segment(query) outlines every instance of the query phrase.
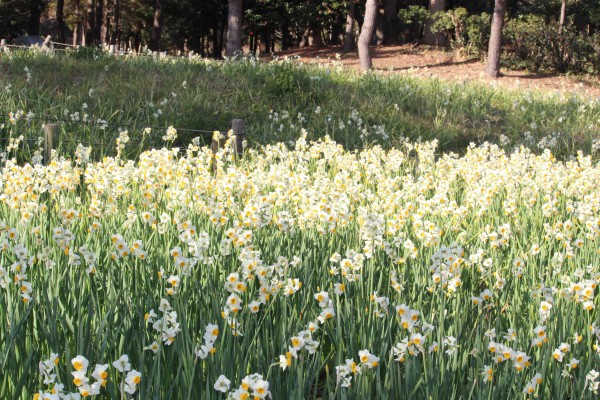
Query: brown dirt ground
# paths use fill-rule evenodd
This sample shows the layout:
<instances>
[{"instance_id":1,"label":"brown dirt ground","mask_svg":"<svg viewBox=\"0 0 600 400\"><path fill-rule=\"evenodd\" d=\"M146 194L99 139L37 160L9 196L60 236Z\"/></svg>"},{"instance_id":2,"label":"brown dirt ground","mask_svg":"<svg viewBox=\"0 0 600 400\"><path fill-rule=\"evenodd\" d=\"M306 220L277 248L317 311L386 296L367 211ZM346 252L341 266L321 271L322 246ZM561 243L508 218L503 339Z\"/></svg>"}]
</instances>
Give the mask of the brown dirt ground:
<instances>
[{"instance_id":1,"label":"brown dirt ground","mask_svg":"<svg viewBox=\"0 0 600 400\"><path fill-rule=\"evenodd\" d=\"M462 58L456 53L428 48L409 44L398 46L372 46L374 69L384 71L388 73L406 73L455 81L471 81L498 87L505 87L515 89L521 88L538 91L553 92L566 95L577 93L586 97L600 98L600 76L581 76L573 77L555 74L546 74L502 69L502 77L495 79L487 78L484 73L485 65L482 61ZM278 57L292 56L299 57L299 60L308 63L336 62L336 55L340 54L341 58L339 62L348 67L358 70L358 55L356 51L348 53L342 53L340 47L317 48L303 48L277 53Z\"/></svg>"}]
</instances>

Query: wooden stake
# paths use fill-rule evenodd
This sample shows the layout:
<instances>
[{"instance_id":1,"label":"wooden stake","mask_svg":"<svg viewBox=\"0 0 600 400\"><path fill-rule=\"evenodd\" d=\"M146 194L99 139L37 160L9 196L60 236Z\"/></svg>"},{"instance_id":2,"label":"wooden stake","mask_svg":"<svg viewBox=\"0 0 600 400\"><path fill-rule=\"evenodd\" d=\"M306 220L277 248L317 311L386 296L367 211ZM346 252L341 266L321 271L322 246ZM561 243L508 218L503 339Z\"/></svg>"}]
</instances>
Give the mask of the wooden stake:
<instances>
[{"instance_id":1,"label":"wooden stake","mask_svg":"<svg viewBox=\"0 0 600 400\"><path fill-rule=\"evenodd\" d=\"M51 158L51 154L54 147L53 146L58 140L58 125L53 123L49 123L44 125L44 139L45 137L44 146L44 160L43 158L44 165L49 165Z\"/></svg>"},{"instance_id":2,"label":"wooden stake","mask_svg":"<svg viewBox=\"0 0 600 400\"><path fill-rule=\"evenodd\" d=\"M243 143L245 139L244 128L245 127L243 119L232 119L232 129L234 137L234 144L237 158L240 158L243 154L244 149L243 147Z\"/></svg>"}]
</instances>

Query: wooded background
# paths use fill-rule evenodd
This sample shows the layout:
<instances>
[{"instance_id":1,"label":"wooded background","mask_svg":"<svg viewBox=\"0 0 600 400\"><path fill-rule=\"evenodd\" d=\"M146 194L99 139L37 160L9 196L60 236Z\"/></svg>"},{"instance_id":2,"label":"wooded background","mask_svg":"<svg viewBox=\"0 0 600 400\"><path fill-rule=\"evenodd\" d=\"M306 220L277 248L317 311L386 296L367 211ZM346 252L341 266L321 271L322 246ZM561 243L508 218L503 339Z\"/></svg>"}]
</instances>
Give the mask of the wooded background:
<instances>
[{"instance_id":1,"label":"wooded background","mask_svg":"<svg viewBox=\"0 0 600 400\"><path fill-rule=\"evenodd\" d=\"M171 53L194 51L204 57L221 58L227 54L228 14L232 7L239 8L241 18L234 19L230 35L241 40L244 52L268 53L300 47L340 45L346 51L353 49L364 20L366 0L228 0L0 0L0 38L11 39L23 34L42 35L52 34L52 41L85 45L111 44L135 50L167 51ZM506 41L513 51L514 61L532 69L544 68L547 56L559 58L550 68L563 72L574 69L588 70L595 68L600 48L600 1L578 0L503 0L506 4ZM382 45L416 42L460 48L473 55L483 55L487 50L495 0L374 0L377 10L374 35L369 43ZM573 63L583 64L575 69Z\"/></svg>"}]
</instances>

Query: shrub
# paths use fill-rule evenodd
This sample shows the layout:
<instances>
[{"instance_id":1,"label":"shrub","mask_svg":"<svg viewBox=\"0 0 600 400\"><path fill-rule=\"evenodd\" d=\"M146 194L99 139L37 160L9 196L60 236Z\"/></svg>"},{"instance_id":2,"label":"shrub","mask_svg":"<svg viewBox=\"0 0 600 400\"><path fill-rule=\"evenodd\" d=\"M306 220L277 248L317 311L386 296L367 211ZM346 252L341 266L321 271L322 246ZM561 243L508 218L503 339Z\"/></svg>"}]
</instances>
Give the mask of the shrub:
<instances>
[{"instance_id":1,"label":"shrub","mask_svg":"<svg viewBox=\"0 0 600 400\"><path fill-rule=\"evenodd\" d=\"M472 15L468 17L465 23L465 30L467 39L466 50L468 54L481 55L486 52L491 28L491 14L483 13L478 15Z\"/></svg>"},{"instance_id":2,"label":"shrub","mask_svg":"<svg viewBox=\"0 0 600 400\"><path fill-rule=\"evenodd\" d=\"M511 67L517 67L543 71L564 73L569 72L582 73L580 72L593 73L600 71L599 40L597 35L588 35L577 31L575 27L567 23L562 29L557 23L546 23L542 17L533 15L527 15L508 21L505 30L505 36L511 48L508 57L504 57L505 64Z\"/></svg>"},{"instance_id":3,"label":"shrub","mask_svg":"<svg viewBox=\"0 0 600 400\"><path fill-rule=\"evenodd\" d=\"M484 13L480 15L469 15L468 11L462 7L434 14L434 23L431 31L443 33L452 47L460 49L466 49L467 53L472 54L481 54L487 43L491 24L491 18L489 14Z\"/></svg>"},{"instance_id":4,"label":"shrub","mask_svg":"<svg viewBox=\"0 0 600 400\"><path fill-rule=\"evenodd\" d=\"M401 9L398 14L398 20L403 31L404 38L406 41L420 39L424 34L425 25L430 17L430 14L426 7L414 5L412 5L405 9ZM413 32L418 32L415 36Z\"/></svg>"}]
</instances>

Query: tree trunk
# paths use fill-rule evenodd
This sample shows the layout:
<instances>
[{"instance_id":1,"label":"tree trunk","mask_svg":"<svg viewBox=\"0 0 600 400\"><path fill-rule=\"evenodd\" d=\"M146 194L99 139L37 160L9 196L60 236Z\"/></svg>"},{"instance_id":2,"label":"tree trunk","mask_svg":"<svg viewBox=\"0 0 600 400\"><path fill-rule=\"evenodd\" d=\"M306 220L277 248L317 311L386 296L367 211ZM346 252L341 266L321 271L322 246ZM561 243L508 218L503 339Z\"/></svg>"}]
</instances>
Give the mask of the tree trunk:
<instances>
[{"instance_id":1,"label":"tree trunk","mask_svg":"<svg viewBox=\"0 0 600 400\"><path fill-rule=\"evenodd\" d=\"M257 53L259 42L259 38L256 33L257 32L254 32L252 44L251 51L252 54L256 55Z\"/></svg>"},{"instance_id":2,"label":"tree trunk","mask_svg":"<svg viewBox=\"0 0 600 400\"><path fill-rule=\"evenodd\" d=\"M345 35L343 51L348 52L352 50L354 46L354 31L355 9L356 9L355 0L350 0L349 8L346 19Z\"/></svg>"},{"instance_id":3,"label":"tree trunk","mask_svg":"<svg viewBox=\"0 0 600 400\"><path fill-rule=\"evenodd\" d=\"M201 34L199 42L199 52L200 56L204 58L205 56L205 32L204 28L201 28Z\"/></svg>"},{"instance_id":4,"label":"tree trunk","mask_svg":"<svg viewBox=\"0 0 600 400\"><path fill-rule=\"evenodd\" d=\"M97 45L102 42L102 35L101 33L102 31L104 12L103 8L104 4L103 5L104 0L95 0L95 16L94 37L94 41Z\"/></svg>"},{"instance_id":5,"label":"tree trunk","mask_svg":"<svg viewBox=\"0 0 600 400\"><path fill-rule=\"evenodd\" d=\"M216 24L212 30L212 49L213 58L217 59L219 58L218 47L218 35L219 37L218 30L218 24Z\"/></svg>"},{"instance_id":6,"label":"tree trunk","mask_svg":"<svg viewBox=\"0 0 600 400\"><path fill-rule=\"evenodd\" d=\"M309 39L311 30L310 27L307 27L303 33L302 38L299 44L299 47L305 47L309 45Z\"/></svg>"},{"instance_id":7,"label":"tree trunk","mask_svg":"<svg viewBox=\"0 0 600 400\"><path fill-rule=\"evenodd\" d=\"M270 46L270 38L269 36L268 27L263 27L261 30L260 34L259 53L261 55L267 54L269 50Z\"/></svg>"},{"instance_id":8,"label":"tree trunk","mask_svg":"<svg viewBox=\"0 0 600 400\"><path fill-rule=\"evenodd\" d=\"M283 51L287 50L290 48L290 44L291 40L290 39L289 26L289 22L286 20L283 24L281 30L281 47Z\"/></svg>"},{"instance_id":9,"label":"tree trunk","mask_svg":"<svg viewBox=\"0 0 600 400\"><path fill-rule=\"evenodd\" d=\"M223 56L223 47L227 38L225 38L227 21L227 16L224 16L224 19L221 24L220 29L219 38L218 53L218 57L220 60Z\"/></svg>"},{"instance_id":10,"label":"tree trunk","mask_svg":"<svg viewBox=\"0 0 600 400\"><path fill-rule=\"evenodd\" d=\"M399 23L397 20L397 0L385 0L383 9L384 13L384 40L385 44L397 44L398 42L399 31L398 27Z\"/></svg>"},{"instance_id":11,"label":"tree trunk","mask_svg":"<svg viewBox=\"0 0 600 400\"><path fill-rule=\"evenodd\" d=\"M114 32L111 38L111 42L110 44L117 46L120 42L119 38L120 34L120 0L113 0L113 16Z\"/></svg>"},{"instance_id":12,"label":"tree trunk","mask_svg":"<svg viewBox=\"0 0 600 400\"><path fill-rule=\"evenodd\" d=\"M73 31L73 35L72 42L73 46L77 46L80 43L79 38L80 35L82 30L81 25L81 15L80 0L76 0L75 5L75 14L76 20Z\"/></svg>"},{"instance_id":13,"label":"tree trunk","mask_svg":"<svg viewBox=\"0 0 600 400\"><path fill-rule=\"evenodd\" d=\"M103 24L102 31L102 42L108 45L111 41L111 36L110 38L111 32L111 21L110 17L105 8L105 23Z\"/></svg>"},{"instance_id":14,"label":"tree trunk","mask_svg":"<svg viewBox=\"0 0 600 400\"><path fill-rule=\"evenodd\" d=\"M384 11L380 6L378 3L377 8L376 23L375 32L375 36L377 45L379 46L383 44L385 40L384 23Z\"/></svg>"},{"instance_id":15,"label":"tree trunk","mask_svg":"<svg viewBox=\"0 0 600 400\"><path fill-rule=\"evenodd\" d=\"M226 51L226 56L231 57L242 51L242 15L243 11L242 4L242 0L229 0L228 3L227 36Z\"/></svg>"},{"instance_id":16,"label":"tree trunk","mask_svg":"<svg viewBox=\"0 0 600 400\"><path fill-rule=\"evenodd\" d=\"M330 32L328 45L336 46L340 44L341 25L337 23L333 23L330 27L329 32Z\"/></svg>"},{"instance_id":17,"label":"tree trunk","mask_svg":"<svg viewBox=\"0 0 600 400\"><path fill-rule=\"evenodd\" d=\"M57 33L56 37L58 42L63 43L65 42L66 28L64 17L64 0L57 0L56 5L56 13L57 29Z\"/></svg>"},{"instance_id":18,"label":"tree trunk","mask_svg":"<svg viewBox=\"0 0 600 400\"><path fill-rule=\"evenodd\" d=\"M154 15L153 26L150 43L150 50L154 52L155 51L159 51L163 20L163 7L162 0L156 0L155 10Z\"/></svg>"},{"instance_id":19,"label":"tree trunk","mask_svg":"<svg viewBox=\"0 0 600 400\"><path fill-rule=\"evenodd\" d=\"M434 22L434 18L430 18L427 23L425 29L424 39L423 40L425 44L432 45L444 45L444 35L441 33L432 33L431 29ZM445 11L446 4L446 0L429 0L429 11L432 15L437 12L441 12Z\"/></svg>"},{"instance_id":20,"label":"tree trunk","mask_svg":"<svg viewBox=\"0 0 600 400\"><path fill-rule=\"evenodd\" d=\"M317 48L319 48L323 47L322 32L322 28L319 22L315 21L310 23L310 34L308 40L308 44L309 46L313 46Z\"/></svg>"},{"instance_id":21,"label":"tree trunk","mask_svg":"<svg viewBox=\"0 0 600 400\"><path fill-rule=\"evenodd\" d=\"M376 0L367 0L366 5L364 21L361 30L358 41L358 50L361 70L366 71L370 70L372 66L372 61L370 51L370 46L373 36L375 28L377 13L377 5Z\"/></svg>"},{"instance_id":22,"label":"tree trunk","mask_svg":"<svg viewBox=\"0 0 600 400\"><path fill-rule=\"evenodd\" d=\"M28 33L30 35L39 35L40 31L40 21L42 12L43 4L41 0L31 0L30 5L30 17Z\"/></svg>"},{"instance_id":23,"label":"tree trunk","mask_svg":"<svg viewBox=\"0 0 600 400\"><path fill-rule=\"evenodd\" d=\"M566 15L566 0L562 0L560 16L559 25L561 29L561 31L564 26Z\"/></svg>"},{"instance_id":24,"label":"tree trunk","mask_svg":"<svg viewBox=\"0 0 600 400\"><path fill-rule=\"evenodd\" d=\"M276 49L276 37L275 33L273 29L272 28L269 32L270 42L270 51L272 54L275 53Z\"/></svg>"},{"instance_id":25,"label":"tree trunk","mask_svg":"<svg viewBox=\"0 0 600 400\"><path fill-rule=\"evenodd\" d=\"M496 78L500 75L500 64L501 48L504 18L507 0L495 0L495 4L491 27L491 31L488 50L488 55L487 68L486 72L489 77Z\"/></svg>"},{"instance_id":26,"label":"tree trunk","mask_svg":"<svg viewBox=\"0 0 600 400\"><path fill-rule=\"evenodd\" d=\"M86 19L85 23L86 27L85 34L85 40L84 42L86 46L92 45L94 38L95 26L95 13L94 0L87 0Z\"/></svg>"},{"instance_id":27,"label":"tree trunk","mask_svg":"<svg viewBox=\"0 0 600 400\"><path fill-rule=\"evenodd\" d=\"M73 33L72 44L73 46L77 46L79 43L79 42L80 22L78 20L74 26Z\"/></svg>"}]
</instances>

